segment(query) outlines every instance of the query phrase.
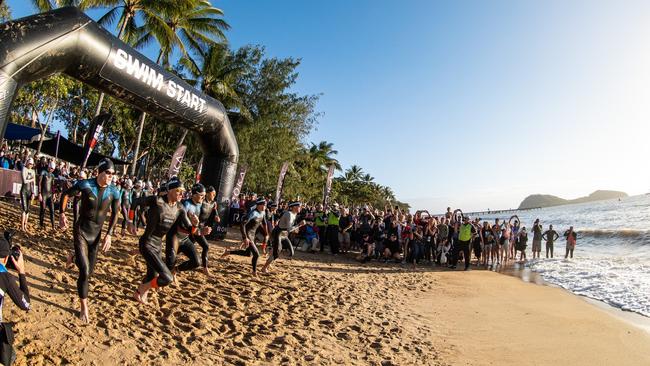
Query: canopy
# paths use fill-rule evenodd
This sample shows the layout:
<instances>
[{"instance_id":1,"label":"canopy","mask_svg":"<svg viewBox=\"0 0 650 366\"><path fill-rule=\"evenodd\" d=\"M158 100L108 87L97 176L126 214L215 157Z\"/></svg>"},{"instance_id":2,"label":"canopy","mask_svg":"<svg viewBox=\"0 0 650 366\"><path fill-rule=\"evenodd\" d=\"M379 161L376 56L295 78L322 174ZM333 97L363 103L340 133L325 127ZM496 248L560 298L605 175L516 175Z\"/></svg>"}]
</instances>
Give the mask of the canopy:
<instances>
[{"instance_id":1,"label":"canopy","mask_svg":"<svg viewBox=\"0 0 650 366\"><path fill-rule=\"evenodd\" d=\"M85 156L86 152L85 148L74 143L61 136L60 138L58 154L58 158L76 165L81 165ZM87 163L88 166L93 166L98 165L99 161L106 157L110 158L114 163L116 165L128 165L131 163L93 152L90 156ZM44 141L41 148L41 152L54 157L56 153L57 138L52 138L52 139ZM38 149L38 142L34 142L27 145L26 146L33 149Z\"/></svg>"},{"instance_id":2,"label":"canopy","mask_svg":"<svg viewBox=\"0 0 650 366\"><path fill-rule=\"evenodd\" d=\"M8 123L6 131L4 137L4 139L11 141L17 141L17 140L30 142L37 141L40 134L40 130L38 129L12 123Z\"/></svg>"}]
</instances>

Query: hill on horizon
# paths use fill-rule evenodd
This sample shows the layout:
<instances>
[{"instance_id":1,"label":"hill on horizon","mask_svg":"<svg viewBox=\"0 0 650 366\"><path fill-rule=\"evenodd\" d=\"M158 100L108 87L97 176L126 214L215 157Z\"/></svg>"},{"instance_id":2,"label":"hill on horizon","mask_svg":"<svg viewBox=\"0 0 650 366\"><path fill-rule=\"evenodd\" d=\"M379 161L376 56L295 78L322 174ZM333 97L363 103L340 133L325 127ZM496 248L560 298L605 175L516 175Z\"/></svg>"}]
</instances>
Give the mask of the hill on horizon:
<instances>
[{"instance_id":1,"label":"hill on horizon","mask_svg":"<svg viewBox=\"0 0 650 366\"><path fill-rule=\"evenodd\" d=\"M597 190L588 196L582 197L576 199L568 200L556 196L550 195L536 194L530 195L523 200L517 209L524 209L542 207L549 207L569 204L573 204L589 202L611 199L628 197L627 193L619 191L603 190Z\"/></svg>"}]
</instances>

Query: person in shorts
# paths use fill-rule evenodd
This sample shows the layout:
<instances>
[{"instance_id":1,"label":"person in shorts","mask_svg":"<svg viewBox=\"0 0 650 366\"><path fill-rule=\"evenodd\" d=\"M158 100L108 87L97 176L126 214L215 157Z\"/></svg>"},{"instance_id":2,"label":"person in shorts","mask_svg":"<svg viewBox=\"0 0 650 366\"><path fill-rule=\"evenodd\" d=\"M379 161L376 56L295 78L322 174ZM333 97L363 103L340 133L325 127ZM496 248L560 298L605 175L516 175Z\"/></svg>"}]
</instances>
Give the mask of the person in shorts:
<instances>
[{"instance_id":1,"label":"person in shorts","mask_svg":"<svg viewBox=\"0 0 650 366\"><path fill-rule=\"evenodd\" d=\"M574 230L572 225L564 234L564 236L567 240L566 247L565 259L567 259L570 255L570 258L573 258L573 254L576 244L577 237L577 233Z\"/></svg>"},{"instance_id":2,"label":"person in shorts","mask_svg":"<svg viewBox=\"0 0 650 366\"><path fill-rule=\"evenodd\" d=\"M558 238L559 240L559 234L554 230L553 229L553 225L550 225L549 228L542 236L543 239L546 240L546 258L548 258L550 253L551 258L553 258L554 243Z\"/></svg>"}]
</instances>

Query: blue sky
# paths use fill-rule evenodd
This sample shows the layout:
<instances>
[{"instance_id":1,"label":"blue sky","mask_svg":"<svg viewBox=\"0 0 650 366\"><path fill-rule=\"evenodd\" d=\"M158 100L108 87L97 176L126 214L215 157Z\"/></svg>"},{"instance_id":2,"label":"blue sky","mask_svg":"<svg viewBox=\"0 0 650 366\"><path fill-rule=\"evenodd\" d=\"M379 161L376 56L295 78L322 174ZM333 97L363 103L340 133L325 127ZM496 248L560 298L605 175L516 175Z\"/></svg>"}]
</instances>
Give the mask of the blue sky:
<instances>
[{"instance_id":1,"label":"blue sky","mask_svg":"<svg viewBox=\"0 0 650 366\"><path fill-rule=\"evenodd\" d=\"M380 183L393 187L399 199L410 202L412 206L440 212L447 206L476 210L515 207L530 193L548 193L571 199L599 189L617 189L636 195L650 191L650 171L644 166L650 151L648 142L650 114L650 1L341 1L247 1L225 0L212 2L223 10L232 30L227 34L234 48L246 44L263 44L270 56L301 58L300 77L295 89L300 93L323 94L317 109L324 114L308 141L333 141L343 167L358 163ZM8 0L16 17L34 12L21 0Z\"/></svg>"}]
</instances>

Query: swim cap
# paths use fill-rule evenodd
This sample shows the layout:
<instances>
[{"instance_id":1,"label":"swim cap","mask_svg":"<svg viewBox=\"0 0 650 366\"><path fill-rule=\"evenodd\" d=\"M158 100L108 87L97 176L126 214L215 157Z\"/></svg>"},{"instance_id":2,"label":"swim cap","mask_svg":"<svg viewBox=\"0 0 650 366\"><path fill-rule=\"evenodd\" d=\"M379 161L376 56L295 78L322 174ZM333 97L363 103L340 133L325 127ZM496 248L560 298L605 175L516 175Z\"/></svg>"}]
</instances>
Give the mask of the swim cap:
<instances>
[{"instance_id":1,"label":"swim cap","mask_svg":"<svg viewBox=\"0 0 650 366\"><path fill-rule=\"evenodd\" d=\"M166 186L168 191L169 190L179 188L183 190L184 190L184 186L182 182L182 181L179 180L178 177L173 177L167 182Z\"/></svg>"},{"instance_id":2,"label":"swim cap","mask_svg":"<svg viewBox=\"0 0 650 366\"><path fill-rule=\"evenodd\" d=\"M109 159L107 158L103 158L99 163L97 166L98 173L102 173L110 169L114 172L115 170L113 162Z\"/></svg>"},{"instance_id":3,"label":"swim cap","mask_svg":"<svg viewBox=\"0 0 650 366\"><path fill-rule=\"evenodd\" d=\"M206 193L205 192L205 188L201 183L197 183L192 186L192 194Z\"/></svg>"}]
</instances>

